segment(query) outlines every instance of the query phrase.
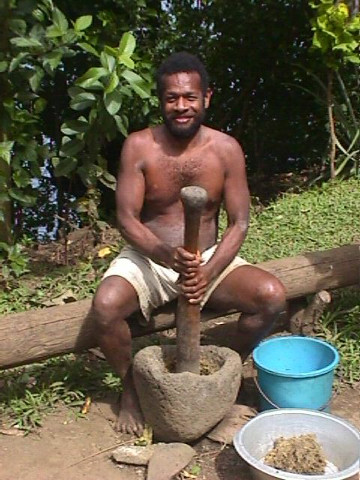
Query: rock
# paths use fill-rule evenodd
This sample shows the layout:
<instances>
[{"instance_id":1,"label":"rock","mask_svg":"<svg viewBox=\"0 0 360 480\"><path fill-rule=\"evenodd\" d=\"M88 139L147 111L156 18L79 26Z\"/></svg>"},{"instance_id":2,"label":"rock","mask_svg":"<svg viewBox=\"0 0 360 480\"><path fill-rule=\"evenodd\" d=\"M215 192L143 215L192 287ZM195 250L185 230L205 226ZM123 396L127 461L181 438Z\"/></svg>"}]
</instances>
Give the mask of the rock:
<instances>
[{"instance_id":1,"label":"rock","mask_svg":"<svg viewBox=\"0 0 360 480\"><path fill-rule=\"evenodd\" d=\"M189 464L192 459L196 454L195 450L187 444L179 443L172 443L168 444L157 444L155 450L149 462L146 480L170 480Z\"/></svg>"},{"instance_id":2,"label":"rock","mask_svg":"<svg viewBox=\"0 0 360 480\"><path fill-rule=\"evenodd\" d=\"M189 372L173 373L166 368L175 358L176 346L167 345L165 346L152 346L141 350L135 355L133 367L133 376L141 407L147 424L152 426L155 439L166 442L190 442L199 438L215 426L227 413L235 402L241 382L242 365L240 357L236 352L224 347L208 346L201 346L201 357L211 365L219 365L217 370L207 375L197 375Z\"/></svg>"},{"instance_id":3,"label":"rock","mask_svg":"<svg viewBox=\"0 0 360 480\"><path fill-rule=\"evenodd\" d=\"M147 465L149 461L155 450L155 445L150 445L146 446L121 446L112 452L112 457L116 462L134 465Z\"/></svg>"},{"instance_id":4,"label":"rock","mask_svg":"<svg viewBox=\"0 0 360 480\"><path fill-rule=\"evenodd\" d=\"M219 443L232 444L233 439L236 432L243 426L252 418L258 414L256 410L245 405L234 405L230 411L218 425L206 435L208 438Z\"/></svg>"}]
</instances>

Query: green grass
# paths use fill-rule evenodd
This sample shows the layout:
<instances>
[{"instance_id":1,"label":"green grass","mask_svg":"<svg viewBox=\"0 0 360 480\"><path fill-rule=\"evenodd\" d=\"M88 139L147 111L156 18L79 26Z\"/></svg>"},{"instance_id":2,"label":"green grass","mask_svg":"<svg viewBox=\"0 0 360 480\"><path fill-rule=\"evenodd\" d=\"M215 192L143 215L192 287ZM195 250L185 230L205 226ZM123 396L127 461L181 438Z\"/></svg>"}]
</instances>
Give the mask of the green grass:
<instances>
[{"instance_id":1,"label":"green grass","mask_svg":"<svg viewBox=\"0 0 360 480\"><path fill-rule=\"evenodd\" d=\"M320 329L319 336L329 342L335 345L340 355L340 365L338 370L338 374L341 380L351 384L360 383L360 286L352 288L342 289L335 292L333 302L329 309L323 315L319 325Z\"/></svg>"},{"instance_id":2,"label":"green grass","mask_svg":"<svg viewBox=\"0 0 360 480\"><path fill-rule=\"evenodd\" d=\"M254 207L249 232L240 254L250 261L256 263L270 259L296 255L309 251L328 249L360 240L360 181L353 179L340 182L330 182L320 187L310 189L300 194L286 194L264 208ZM113 373L106 362L89 359L89 355L67 355L0 373L0 415L12 424L28 431L40 425L44 416L59 404L70 406L75 415L79 416L84 399L88 396L96 397L121 388L120 381ZM93 296L103 272L113 256L108 256L103 259L81 262L74 266L57 268L53 270L26 275L0 292L0 315L42 307L68 290L78 300ZM334 300L322 318L320 336L336 346L341 356L340 376L343 381L353 384L360 381L360 289L353 288L340 290L334 294Z\"/></svg>"},{"instance_id":3,"label":"green grass","mask_svg":"<svg viewBox=\"0 0 360 480\"><path fill-rule=\"evenodd\" d=\"M360 180L351 179L344 181L337 181L326 183L320 187L316 187L299 194L287 194L263 209L259 214L252 214L248 235L239 254L249 261L258 263L265 260L297 255L309 251L324 250L354 242L356 238L360 242Z\"/></svg>"},{"instance_id":4,"label":"green grass","mask_svg":"<svg viewBox=\"0 0 360 480\"><path fill-rule=\"evenodd\" d=\"M94 293L101 277L108 265L110 260L110 256L103 259L97 259L93 262L80 262L75 266L59 266L49 273L35 276L28 274L24 275L20 280L11 284L9 288L3 290L0 294L0 315L2 315L50 306L58 297L67 292L77 300L91 297Z\"/></svg>"},{"instance_id":5,"label":"green grass","mask_svg":"<svg viewBox=\"0 0 360 480\"><path fill-rule=\"evenodd\" d=\"M81 355L70 354L42 362L1 372L0 379L3 387L0 391L0 416L9 425L16 426L26 431L30 431L35 428L41 426L44 416L50 412L59 405L65 405L72 408L73 414L77 417L82 417L81 409L86 397L98 398L112 391L121 392L121 381L109 368L106 362L91 357L85 354Z\"/></svg>"}]
</instances>

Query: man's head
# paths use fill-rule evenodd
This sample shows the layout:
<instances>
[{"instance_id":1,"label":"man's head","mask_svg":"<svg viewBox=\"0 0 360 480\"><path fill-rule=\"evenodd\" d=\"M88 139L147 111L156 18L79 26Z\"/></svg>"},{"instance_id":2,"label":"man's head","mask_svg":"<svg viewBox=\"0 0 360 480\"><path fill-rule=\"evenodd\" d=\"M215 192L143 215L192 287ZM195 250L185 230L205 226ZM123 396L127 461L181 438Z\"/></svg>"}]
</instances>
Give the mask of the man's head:
<instances>
[{"instance_id":1,"label":"man's head","mask_svg":"<svg viewBox=\"0 0 360 480\"><path fill-rule=\"evenodd\" d=\"M204 65L199 59L198 57L187 52L179 52L172 54L163 61L156 73L156 80L158 96L161 99L164 89L164 81L166 76L181 72L196 72L200 75L202 92L205 96L209 86L209 79L208 74Z\"/></svg>"},{"instance_id":2,"label":"man's head","mask_svg":"<svg viewBox=\"0 0 360 480\"><path fill-rule=\"evenodd\" d=\"M186 52L181 52L170 55L160 66L157 73L157 85L164 122L168 130L174 137L181 138L192 138L198 131L205 117L205 111L209 104L211 93L208 87L208 76L205 68L201 61L196 57Z\"/></svg>"}]
</instances>

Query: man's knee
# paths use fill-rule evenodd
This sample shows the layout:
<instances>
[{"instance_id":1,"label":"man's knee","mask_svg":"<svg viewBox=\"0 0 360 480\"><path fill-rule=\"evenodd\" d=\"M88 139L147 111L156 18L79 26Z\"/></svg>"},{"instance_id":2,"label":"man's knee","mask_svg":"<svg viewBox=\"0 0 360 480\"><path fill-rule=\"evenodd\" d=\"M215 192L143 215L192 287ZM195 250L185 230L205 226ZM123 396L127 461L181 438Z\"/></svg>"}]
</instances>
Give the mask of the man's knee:
<instances>
[{"instance_id":1,"label":"man's knee","mask_svg":"<svg viewBox=\"0 0 360 480\"><path fill-rule=\"evenodd\" d=\"M136 295L132 295L132 291L127 291L127 285L124 289L119 283L117 278L113 279L109 277L99 285L92 302L92 315L96 326L101 329L106 329L115 321L121 321L135 311L137 306Z\"/></svg>"},{"instance_id":2,"label":"man's knee","mask_svg":"<svg viewBox=\"0 0 360 480\"><path fill-rule=\"evenodd\" d=\"M259 295L259 306L261 309L263 311L270 314L276 314L280 313L285 310L286 306L286 293L285 288L281 282L277 278L273 277L272 279L268 279L260 286L258 291Z\"/></svg>"}]
</instances>

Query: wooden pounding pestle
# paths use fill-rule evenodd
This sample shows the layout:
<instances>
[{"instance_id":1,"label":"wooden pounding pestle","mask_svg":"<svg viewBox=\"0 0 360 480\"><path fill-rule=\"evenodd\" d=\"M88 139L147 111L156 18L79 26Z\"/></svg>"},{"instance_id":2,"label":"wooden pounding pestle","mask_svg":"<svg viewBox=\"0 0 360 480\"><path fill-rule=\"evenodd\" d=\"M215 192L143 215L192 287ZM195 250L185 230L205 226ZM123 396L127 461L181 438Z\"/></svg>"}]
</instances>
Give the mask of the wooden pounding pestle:
<instances>
[{"instance_id":1,"label":"wooden pounding pestle","mask_svg":"<svg viewBox=\"0 0 360 480\"><path fill-rule=\"evenodd\" d=\"M177 339L176 362L176 373L191 372L196 374L200 374L200 304L191 304L183 295L179 295L176 314ZM201 214L207 202L208 198L206 190L201 187L195 186L182 187L180 194L184 209L185 222L184 241L184 248L188 251L196 254L198 250L199 231Z\"/></svg>"}]
</instances>

